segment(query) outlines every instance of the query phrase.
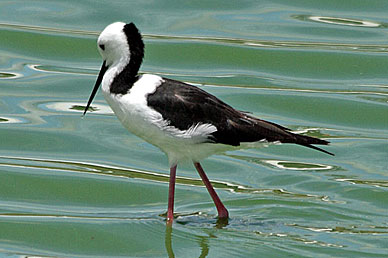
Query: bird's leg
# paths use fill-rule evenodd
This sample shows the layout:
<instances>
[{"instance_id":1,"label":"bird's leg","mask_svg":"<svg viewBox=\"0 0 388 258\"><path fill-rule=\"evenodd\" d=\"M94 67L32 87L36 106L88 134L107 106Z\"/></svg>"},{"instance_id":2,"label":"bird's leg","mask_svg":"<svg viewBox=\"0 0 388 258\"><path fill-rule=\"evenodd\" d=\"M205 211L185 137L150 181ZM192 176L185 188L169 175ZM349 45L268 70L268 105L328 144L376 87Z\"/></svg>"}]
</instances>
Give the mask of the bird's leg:
<instances>
[{"instance_id":1,"label":"bird's leg","mask_svg":"<svg viewBox=\"0 0 388 258\"><path fill-rule=\"evenodd\" d=\"M211 196L216 207L218 212L218 218L221 219L227 219L229 216L228 212L215 191L206 175L202 167L199 162L194 162L194 165L198 172L210 195Z\"/></svg>"},{"instance_id":2,"label":"bird's leg","mask_svg":"<svg viewBox=\"0 0 388 258\"><path fill-rule=\"evenodd\" d=\"M173 222L174 214L173 216L174 204L174 195L175 189L176 173L177 165L175 165L170 168L169 191L168 196L168 201L167 220L167 225L171 226Z\"/></svg>"}]
</instances>

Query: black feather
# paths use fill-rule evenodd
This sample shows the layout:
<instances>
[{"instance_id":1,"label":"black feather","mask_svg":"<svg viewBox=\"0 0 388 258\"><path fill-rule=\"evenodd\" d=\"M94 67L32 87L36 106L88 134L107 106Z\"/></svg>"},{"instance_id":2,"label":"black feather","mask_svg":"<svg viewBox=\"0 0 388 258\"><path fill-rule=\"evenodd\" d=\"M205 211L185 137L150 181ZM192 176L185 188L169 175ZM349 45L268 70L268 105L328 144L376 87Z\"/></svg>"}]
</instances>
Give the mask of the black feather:
<instances>
[{"instance_id":1,"label":"black feather","mask_svg":"<svg viewBox=\"0 0 388 258\"><path fill-rule=\"evenodd\" d=\"M110 87L110 92L116 94L126 94L133 84L138 78L138 72L142 63L144 55L144 44L141 35L139 31L133 23L129 23L124 26L123 31L126 36L129 48L130 54L130 60L126 67L124 68L122 72L117 75L113 81Z\"/></svg>"},{"instance_id":2,"label":"black feather","mask_svg":"<svg viewBox=\"0 0 388 258\"><path fill-rule=\"evenodd\" d=\"M264 139L270 142L294 143L318 150L333 155L330 153L310 144L316 144L327 145L328 142L317 138L295 134L289 129L274 123L262 120L251 116L244 112L238 111L214 96L197 87L173 80L164 78L164 83L157 88L155 92L147 96L147 104L155 110L162 114L163 118L169 121L170 125L182 130L186 130L196 124L213 124L218 130L211 134L207 141L214 143L220 143L234 146L238 146L244 142L256 142Z\"/></svg>"}]
</instances>

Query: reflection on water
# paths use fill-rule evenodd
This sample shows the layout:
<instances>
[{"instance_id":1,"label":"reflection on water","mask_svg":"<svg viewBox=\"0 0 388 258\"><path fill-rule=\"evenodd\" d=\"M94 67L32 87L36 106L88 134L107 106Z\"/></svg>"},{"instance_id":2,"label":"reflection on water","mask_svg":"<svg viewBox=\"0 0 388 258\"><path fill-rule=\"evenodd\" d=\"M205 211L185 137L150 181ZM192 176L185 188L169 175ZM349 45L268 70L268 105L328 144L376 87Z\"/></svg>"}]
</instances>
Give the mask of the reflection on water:
<instances>
[{"instance_id":1,"label":"reflection on water","mask_svg":"<svg viewBox=\"0 0 388 258\"><path fill-rule=\"evenodd\" d=\"M244 45L254 47L277 48L292 48L315 49L319 49L323 50L327 49L345 51L386 52L388 48L386 45L374 45L370 44L366 45L345 43L312 42L294 41L277 41L261 40L236 38L218 37L194 36L164 35L147 34L143 33L144 40L171 41L178 40L182 43L187 42L204 42L226 44L243 46ZM13 24L0 23L0 28L7 28L31 31L36 31L49 32L50 34L54 34L58 33L62 34L82 36L89 36L97 37L100 32L94 31L71 30L48 27L21 25ZM319 21L319 22L334 23L336 22L342 25L357 24L367 24L363 26L374 27L370 25L378 24L379 27L388 27L388 25L381 23L367 22L347 19L327 17L320 17ZM320 16L294 15L294 19L314 21L309 17L318 17ZM43 66L36 69L49 70L53 67L51 66ZM87 69L80 69L84 72L84 70L88 73Z\"/></svg>"},{"instance_id":2,"label":"reflection on water","mask_svg":"<svg viewBox=\"0 0 388 258\"><path fill-rule=\"evenodd\" d=\"M341 248L345 246L334 244L328 243L321 241L313 240L306 238L308 237L303 237L295 234L275 233L268 233L260 232L256 232L256 234L267 237L271 237L282 238L289 240L295 241L297 242L301 242L305 244L312 245L317 245L325 247L334 247Z\"/></svg>"},{"instance_id":3,"label":"reflection on water","mask_svg":"<svg viewBox=\"0 0 388 258\"><path fill-rule=\"evenodd\" d=\"M48 170L58 169L63 171L87 173L96 173L111 176L134 178L159 182L168 183L169 175L160 173L130 168L112 166L90 163L72 161L56 160L19 157L0 156L4 161L0 161L0 166L36 168ZM283 196L290 198L310 198L326 202L331 202L335 203L336 201L331 200L326 196L322 196L307 194L290 192L283 189L262 189L226 182L210 180L215 189L223 189L235 193L264 194L269 194ZM182 184L187 185L204 187L202 181L199 179L184 177L177 177L177 184ZM221 226L227 224L227 221L220 221L217 223Z\"/></svg>"},{"instance_id":4,"label":"reflection on water","mask_svg":"<svg viewBox=\"0 0 388 258\"><path fill-rule=\"evenodd\" d=\"M333 17L315 16L306 16L306 18L311 20L314 21L325 23L340 25L352 26L363 27L372 27L372 28L381 26L381 24L379 23L369 21L365 21L352 19Z\"/></svg>"},{"instance_id":5,"label":"reflection on water","mask_svg":"<svg viewBox=\"0 0 388 258\"><path fill-rule=\"evenodd\" d=\"M65 67L61 66L45 65L33 64L29 64L28 67L33 70L40 72L55 73L71 74L86 75L91 75L95 76L96 72L97 71L89 69L74 67Z\"/></svg>"},{"instance_id":6,"label":"reflection on water","mask_svg":"<svg viewBox=\"0 0 388 258\"><path fill-rule=\"evenodd\" d=\"M30 31L36 31L53 33L68 34L85 35L89 35L98 36L100 32L95 32L80 30L73 30L61 28L48 27L40 26L26 25L20 24L0 23L0 27L2 28L11 29L23 30Z\"/></svg>"},{"instance_id":7,"label":"reflection on water","mask_svg":"<svg viewBox=\"0 0 388 258\"><path fill-rule=\"evenodd\" d=\"M66 112L72 112L83 113L86 106L86 104L85 103L65 102L48 102L50 103L45 103L37 105L41 108L45 110L57 111ZM94 105L90 106L88 111L92 113L99 114L110 115L114 114L113 112L108 105L104 104L92 104Z\"/></svg>"},{"instance_id":8,"label":"reflection on water","mask_svg":"<svg viewBox=\"0 0 388 258\"><path fill-rule=\"evenodd\" d=\"M171 258L175 257L174 252L172 246L172 227L170 226L166 226L165 237L165 247L169 258Z\"/></svg>"},{"instance_id":9,"label":"reflection on water","mask_svg":"<svg viewBox=\"0 0 388 258\"><path fill-rule=\"evenodd\" d=\"M320 164L307 163L299 162L294 162L275 160L263 160L263 162L265 162L274 166L282 169L295 170L330 170L334 167L333 166Z\"/></svg>"},{"instance_id":10,"label":"reflection on water","mask_svg":"<svg viewBox=\"0 0 388 258\"><path fill-rule=\"evenodd\" d=\"M0 123L8 124L21 123L25 123L26 121L26 120L22 118L10 117L6 117L2 116L1 118L0 116Z\"/></svg>"},{"instance_id":11,"label":"reflection on water","mask_svg":"<svg viewBox=\"0 0 388 258\"><path fill-rule=\"evenodd\" d=\"M338 226L331 228L320 228L316 227L306 226L295 224L291 224L288 226L292 226L316 232L322 232L343 233L364 234L380 235L380 234L384 235L388 233L388 227L380 226L379 227L373 226L368 226L370 227L363 226L363 228L358 227L360 226L355 225L348 227Z\"/></svg>"},{"instance_id":12,"label":"reflection on water","mask_svg":"<svg viewBox=\"0 0 388 258\"><path fill-rule=\"evenodd\" d=\"M209 253L209 245L208 241L209 242L207 237L200 237L200 242L199 242L201 249L201 253L199 257L200 258L206 257Z\"/></svg>"},{"instance_id":13,"label":"reflection on water","mask_svg":"<svg viewBox=\"0 0 388 258\"><path fill-rule=\"evenodd\" d=\"M21 77L23 75L16 73L10 73L0 72L0 79L13 79Z\"/></svg>"},{"instance_id":14,"label":"reflection on water","mask_svg":"<svg viewBox=\"0 0 388 258\"><path fill-rule=\"evenodd\" d=\"M175 257L173 246L172 235L173 237L173 227L171 226L166 226L165 237L165 247L169 258L171 258ZM209 236L198 236L198 240L197 241L200 248L200 253L199 258L203 258L208 256L210 248L209 243L209 238L214 237L211 233ZM222 221L224 222L219 222L224 226L220 226L217 222L217 228L221 229L228 224L222 224L226 222L227 221Z\"/></svg>"},{"instance_id":15,"label":"reflection on water","mask_svg":"<svg viewBox=\"0 0 388 258\"><path fill-rule=\"evenodd\" d=\"M263 159L252 157L227 154L229 157L233 157L233 158L246 161L252 163L263 165L268 167L268 164L272 166L274 166L281 169L294 170L314 171L319 170L339 170L341 169L332 165L327 165L315 163L298 162L294 161L278 160ZM322 138L324 137L319 137Z\"/></svg>"},{"instance_id":16,"label":"reflection on water","mask_svg":"<svg viewBox=\"0 0 388 258\"><path fill-rule=\"evenodd\" d=\"M367 185L378 187L388 187L388 181L386 180L361 180L346 178L339 178L334 180L341 182L348 182L352 184L356 184Z\"/></svg>"}]
</instances>

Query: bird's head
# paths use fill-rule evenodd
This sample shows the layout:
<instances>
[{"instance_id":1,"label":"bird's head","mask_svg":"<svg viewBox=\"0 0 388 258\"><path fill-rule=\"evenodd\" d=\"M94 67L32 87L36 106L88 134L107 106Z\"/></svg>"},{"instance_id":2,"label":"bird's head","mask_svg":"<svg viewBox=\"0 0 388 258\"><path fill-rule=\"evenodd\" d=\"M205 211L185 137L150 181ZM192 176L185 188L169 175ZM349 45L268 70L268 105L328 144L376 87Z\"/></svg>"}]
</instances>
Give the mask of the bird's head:
<instances>
[{"instance_id":1,"label":"bird's head","mask_svg":"<svg viewBox=\"0 0 388 258\"><path fill-rule=\"evenodd\" d=\"M124 31L126 24L122 22L116 22L107 26L101 33L98 38L97 43L98 50L104 61L106 66L108 67L120 62L127 62L130 57L129 42L132 39L128 39Z\"/></svg>"},{"instance_id":2,"label":"bird's head","mask_svg":"<svg viewBox=\"0 0 388 258\"><path fill-rule=\"evenodd\" d=\"M97 47L99 52L102 57L103 61L97 80L84 112L85 115L103 79L104 74L110 67L117 67L117 73L120 73L124 68L128 67L129 76L136 76L142 62L144 55L144 45L141 34L133 23L126 24L122 22L116 22L107 26L100 34L97 41Z\"/></svg>"}]
</instances>

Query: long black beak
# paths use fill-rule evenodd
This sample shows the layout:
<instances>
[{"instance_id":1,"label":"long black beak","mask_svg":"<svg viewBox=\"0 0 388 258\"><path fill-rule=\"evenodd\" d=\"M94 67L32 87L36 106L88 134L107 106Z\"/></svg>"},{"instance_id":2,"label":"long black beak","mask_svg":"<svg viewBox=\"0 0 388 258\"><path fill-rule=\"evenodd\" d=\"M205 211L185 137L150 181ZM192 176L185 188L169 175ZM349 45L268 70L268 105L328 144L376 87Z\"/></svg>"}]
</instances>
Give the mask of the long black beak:
<instances>
[{"instance_id":1,"label":"long black beak","mask_svg":"<svg viewBox=\"0 0 388 258\"><path fill-rule=\"evenodd\" d=\"M104 61L101 68L94 87L92 92L90 96L86 107L84 111L83 116L84 116L89 108L89 107L93 100L102 81L104 75L108 68L108 66L106 66L106 61Z\"/></svg>"}]
</instances>

